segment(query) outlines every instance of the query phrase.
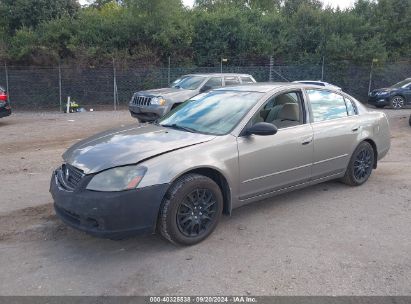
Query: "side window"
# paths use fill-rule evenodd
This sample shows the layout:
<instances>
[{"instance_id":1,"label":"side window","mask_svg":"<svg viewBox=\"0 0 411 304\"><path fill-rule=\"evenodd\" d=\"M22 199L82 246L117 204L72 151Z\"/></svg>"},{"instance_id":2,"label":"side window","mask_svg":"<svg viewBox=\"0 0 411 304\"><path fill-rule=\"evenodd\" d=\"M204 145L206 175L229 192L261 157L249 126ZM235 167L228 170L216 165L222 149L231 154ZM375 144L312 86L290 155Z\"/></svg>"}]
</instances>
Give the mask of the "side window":
<instances>
[{"instance_id":1,"label":"side window","mask_svg":"<svg viewBox=\"0 0 411 304\"><path fill-rule=\"evenodd\" d=\"M353 103L350 99L346 98L344 98L346 103L347 110L348 116L352 116L357 114L356 108L355 107Z\"/></svg>"},{"instance_id":2,"label":"side window","mask_svg":"<svg viewBox=\"0 0 411 304\"><path fill-rule=\"evenodd\" d=\"M222 87L222 78L220 77L212 77L206 82L204 86L210 87L210 89L213 89Z\"/></svg>"},{"instance_id":3,"label":"side window","mask_svg":"<svg viewBox=\"0 0 411 304\"><path fill-rule=\"evenodd\" d=\"M314 122L329 120L339 118L347 117L347 108L343 96L329 91L324 90L320 90L310 89L312 90L307 90L312 110Z\"/></svg>"},{"instance_id":4,"label":"side window","mask_svg":"<svg viewBox=\"0 0 411 304\"><path fill-rule=\"evenodd\" d=\"M299 125L304 123L303 106L303 101L302 97L301 92L288 92L281 94L277 95L269 99L261 109L256 113L252 119L252 124L259 122L265 122L274 124L278 129Z\"/></svg>"},{"instance_id":5,"label":"side window","mask_svg":"<svg viewBox=\"0 0 411 304\"><path fill-rule=\"evenodd\" d=\"M225 86L237 85L240 84L239 79L235 76L226 76L225 78L224 76Z\"/></svg>"},{"instance_id":6,"label":"side window","mask_svg":"<svg viewBox=\"0 0 411 304\"><path fill-rule=\"evenodd\" d=\"M241 82L244 84L250 83L254 83L254 81L250 78L252 77L241 76L243 77L239 77L241 78Z\"/></svg>"}]
</instances>

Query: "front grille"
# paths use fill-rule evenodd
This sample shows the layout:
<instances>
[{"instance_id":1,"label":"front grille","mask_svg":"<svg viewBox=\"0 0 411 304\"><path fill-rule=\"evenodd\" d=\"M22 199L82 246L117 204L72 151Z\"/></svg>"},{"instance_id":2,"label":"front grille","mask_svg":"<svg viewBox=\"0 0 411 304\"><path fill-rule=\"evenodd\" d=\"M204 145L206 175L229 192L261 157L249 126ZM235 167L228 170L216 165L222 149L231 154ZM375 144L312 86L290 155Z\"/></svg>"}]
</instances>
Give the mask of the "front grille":
<instances>
[{"instance_id":1,"label":"front grille","mask_svg":"<svg viewBox=\"0 0 411 304\"><path fill-rule=\"evenodd\" d=\"M62 185L69 190L74 190L80 182L84 176L84 173L79 169L72 166L68 164L63 164L59 175L59 180Z\"/></svg>"},{"instance_id":2,"label":"front grille","mask_svg":"<svg viewBox=\"0 0 411 304\"><path fill-rule=\"evenodd\" d=\"M151 97L141 96L137 95L133 97L133 104L136 105L145 106L149 106L151 103Z\"/></svg>"}]
</instances>

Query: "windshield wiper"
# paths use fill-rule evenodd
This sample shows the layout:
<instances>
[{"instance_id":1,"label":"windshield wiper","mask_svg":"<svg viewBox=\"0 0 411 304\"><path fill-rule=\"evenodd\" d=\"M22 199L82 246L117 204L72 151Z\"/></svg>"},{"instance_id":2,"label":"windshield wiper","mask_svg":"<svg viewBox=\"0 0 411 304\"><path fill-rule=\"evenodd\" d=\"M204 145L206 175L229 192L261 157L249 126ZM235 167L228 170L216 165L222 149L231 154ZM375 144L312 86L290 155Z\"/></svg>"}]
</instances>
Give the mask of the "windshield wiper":
<instances>
[{"instance_id":1,"label":"windshield wiper","mask_svg":"<svg viewBox=\"0 0 411 304\"><path fill-rule=\"evenodd\" d=\"M170 125L165 124L161 125L160 123L160 125L164 127L167 127L175 129L182 130L193 133L198 133L198 130L188 127L180 125L173 123L175 124L168 124Z\"/></svg>"}]
</instances>

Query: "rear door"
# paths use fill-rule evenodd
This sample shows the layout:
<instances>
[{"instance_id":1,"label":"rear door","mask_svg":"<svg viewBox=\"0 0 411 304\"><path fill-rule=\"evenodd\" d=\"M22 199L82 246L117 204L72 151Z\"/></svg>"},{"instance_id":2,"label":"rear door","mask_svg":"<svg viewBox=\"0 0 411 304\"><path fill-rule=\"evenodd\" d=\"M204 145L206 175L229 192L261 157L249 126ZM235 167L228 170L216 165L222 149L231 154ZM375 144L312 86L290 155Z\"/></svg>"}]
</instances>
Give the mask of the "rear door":
<instances>
[{"instance_id":1,"label":"rear door","mask_svg":"<svg viewBox=\"0 0 411 304\"><path fill-rule=\"evenodd\" d=\"M408 84L408 85L403 88L403 93L406 100L405 102L409 104L411 104L411 83Z\"/></svg>"},{"instance_id":2,"label":"rear door","mask_svg":"<svg viewBox=\"0 0 411 304\"><path fill-rule=\"evenodd\" d=\"M345 171L352 153L357 144L357 138L361 128L360 122L352 103L339 94L325 89L307 89L306 93L309 99L314 139L314 152L312 172L312 178L316 179L339 174ZM347 108L346 102L350 102L350 107Z\"/></svg>"}]
</instances>

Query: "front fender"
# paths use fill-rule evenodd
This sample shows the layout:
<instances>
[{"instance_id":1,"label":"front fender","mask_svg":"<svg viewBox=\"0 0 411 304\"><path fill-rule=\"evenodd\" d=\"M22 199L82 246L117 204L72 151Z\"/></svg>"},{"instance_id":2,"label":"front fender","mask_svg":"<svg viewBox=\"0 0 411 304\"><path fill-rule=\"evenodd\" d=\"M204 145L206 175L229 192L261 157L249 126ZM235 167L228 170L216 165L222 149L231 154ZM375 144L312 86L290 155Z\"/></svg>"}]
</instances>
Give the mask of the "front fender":
<instances>
[{"instance_id":1,"label":"front fender","mask_svg":"<svg viewBox=\"0 0 411 304\"><path fill-rule=\"evenodd\" d=\"M139 186L140 188L160 184L167 183L171 185L178 178L188 172L200 169L209 169L214 170L224 177L229 187L231 202L230 206L235 206L237 197L239 181L238 152L235 137L231 135L219 136L210 141L163 154L143 162L142 164L148 168L146 173Z\"/></svg>"}]
</instances>

